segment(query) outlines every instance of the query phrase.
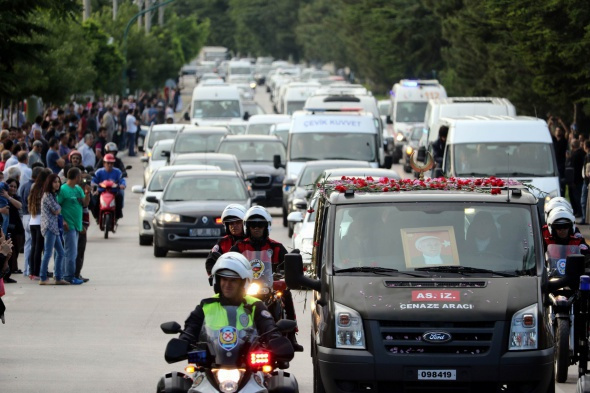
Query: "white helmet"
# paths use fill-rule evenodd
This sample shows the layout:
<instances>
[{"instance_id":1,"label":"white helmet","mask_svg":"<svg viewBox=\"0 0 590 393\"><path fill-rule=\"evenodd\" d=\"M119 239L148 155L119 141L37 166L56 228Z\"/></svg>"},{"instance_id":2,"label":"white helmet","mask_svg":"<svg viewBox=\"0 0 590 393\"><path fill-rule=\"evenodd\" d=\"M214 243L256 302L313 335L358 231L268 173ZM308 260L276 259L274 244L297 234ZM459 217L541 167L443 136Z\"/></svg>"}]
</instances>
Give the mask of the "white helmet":
<instances>
[{"instance_id":1,"label":"white helmet","mask_svg":"<svg viewBox=\"0 0 590 393\"><path fill-rule=\"evenodd\" d=\"M253 279L253 275L251 266L247 258L240 253L236 252L227 252L218 258L211 272L213 279L213 285L215 286L217 280L217 276L224 277L240 278L246 280L246 287Z\"/></svg>"},{"instance_id":2,"label":"white helmet","mask_svg":"<svg viewBox=\"0 0 590 393\"><path fill-rule=\"evenodd\" d=\"M224 210L221 217L223 223L236 221L243 220L246 213L246 209L243 205L237 204L229 204Z\"/></svg>"},{"instance_id":3,"label":"white helmet","mask_svg":"<svg viewBox=\"0 0 590 393\"><path fill-rule=\"evenodd\" d=\"M570 226L572 231L571 236L575 231L575 217L567 208L563 207L557 207L552 209L548 216L547 221L548 228L551 235L554 235L553 231L554 227L561 225L565 225Z\"/></svg>"},{"instance_id":4,"label":"white helmet","mask_svg":"<svg viewBox=\"0 0 590 393\"><path fill-rule=\"evenodd\" d=\"M272 217L264 207L260 206L253 206L247 211L244 217L244 227L247 231L248 221L266 221L268 225L268 231L270 232L272 221Z\"/></svg>"},{"instance_id":5,"label":"white helmet","mask_svg":"<svg viewBox=\"0 0 590 393\"><path fill-rule=\"evenodd\" d=\"M573 214L573 210L571 205L569 201L566 199L562 197L556 197L551 199L544 205L545 220L548 221L548 217L550 212L554 209L558 207L562 207L566 208L569 212Z\"/></svg>"}]
</instances>

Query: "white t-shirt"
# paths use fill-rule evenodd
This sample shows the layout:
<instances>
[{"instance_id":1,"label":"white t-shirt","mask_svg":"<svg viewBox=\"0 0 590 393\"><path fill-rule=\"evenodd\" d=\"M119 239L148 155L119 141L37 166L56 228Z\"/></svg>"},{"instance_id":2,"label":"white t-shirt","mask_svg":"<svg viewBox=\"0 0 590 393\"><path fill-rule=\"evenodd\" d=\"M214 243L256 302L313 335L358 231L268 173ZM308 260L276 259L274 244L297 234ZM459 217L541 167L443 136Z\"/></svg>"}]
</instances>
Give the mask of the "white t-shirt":
<instances>
[{"instance_id":1,"label":"white t-shirt","mask_svg":"<svg viewBox=\"0 0 590 393\"><path fill-rule=\"evenodd\" d=\"M29 226L32 225L41 225L41 214L37 214L36 216L32 216L31 214L31 220L30 218Z\"/></svg>"},{"instance_id":2,"label":"white t-shirt","mask_svg":"<svg viewBox=\"0 0 590 393\"><path fill-rule=\"evenodd\" d=\"M136 133L137 131L136 119L132 114L128 114L126 118L126 131L129 133Z\"/></svg>"}]
</instances>

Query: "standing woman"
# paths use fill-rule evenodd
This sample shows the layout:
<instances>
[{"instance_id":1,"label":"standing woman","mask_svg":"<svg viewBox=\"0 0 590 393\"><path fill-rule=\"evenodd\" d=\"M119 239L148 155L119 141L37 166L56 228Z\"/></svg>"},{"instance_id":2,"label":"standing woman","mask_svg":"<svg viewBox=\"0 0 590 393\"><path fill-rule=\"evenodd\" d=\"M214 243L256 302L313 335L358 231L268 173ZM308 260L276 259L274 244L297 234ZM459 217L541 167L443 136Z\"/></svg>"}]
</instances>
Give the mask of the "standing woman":
<instances>
[{"instance_id":1,"label":"standing woman","mask_svg":"<svg viewBox=\"0 0 590 393\"><path fill-rule=\"evenodd\" d=\"M44 240L41 231L41 202L43 194L45 182L49 175L53 173L51 170L46 168L40 174L35 181L31 188L28 199L28 206L31 217L29 225L31 233L31 248L29 264L30 268L30 274L29 276L31 280L39 280L42 253L44 248Z\"/></svg>"},{"instance_id":2,"label":"standing woman","mask_svg":"<svg viewBox=\"0 0 590 393\"><path fill-rule=\"evenodd\" d=\"M56 255L54 259L54 277L56 285L69 285L70 283L63 279L63 271L64 251L59 228L58 217L61 213L61 207L57 201L57 195L61 186L61 181L56 174L50 174L45 183L41 206L41 231L44 238L44 252L41 264L40 277L39 285L47 285L51 284L48 279L47 272L49 261L55 249Z\"/></svg>"},{"instance_id":3,"label":"standing woman","mask_svg":"<svg viewBox=\"0 0 590 393\"><path fill-rule=\"evenodd\" d=\"M17 282L13 279L9 277L11 273L17 274L23 274L18 268L18 256L22 245L24 245L24 229L21 217L21 210L22 204L20 198L17 194L19 183L15 178L9 178L6 182L9 188L9 192L2 191L3 196L7 198L9 203L9 222L8 233L12 241L12 253L9 259L10 272L7 279L6 275L3 281L11 283Z\"/></svg>"}]
</instances>

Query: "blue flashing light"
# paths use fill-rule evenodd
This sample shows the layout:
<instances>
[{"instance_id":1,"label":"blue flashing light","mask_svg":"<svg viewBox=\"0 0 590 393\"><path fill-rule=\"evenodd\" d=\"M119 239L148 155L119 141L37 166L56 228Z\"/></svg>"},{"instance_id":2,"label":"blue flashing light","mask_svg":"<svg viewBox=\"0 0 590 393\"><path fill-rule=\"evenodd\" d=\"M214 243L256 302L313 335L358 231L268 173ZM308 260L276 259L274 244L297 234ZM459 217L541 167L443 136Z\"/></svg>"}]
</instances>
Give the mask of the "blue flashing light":
<instances>
[{"instance_id":1,"label":"blue flashing light","mask_svg":"<svg viewBox=\"0 0 590 393\"><path fill-rule=\"evenodd\" d=\"M404 81L403 84L404 86L409 87L418 87L418 82L414 81Z\"/></svg>"},{"instance_id":2,"label":"blue flashing light","mask_svg":"<svg viewBox=\"0 0 590 393\"><path fill-rule=\"evenodd\" d=\"M579 286L580 291L590 291L590 277L586 275L582 275L580 278L580 288Z\"/></svg>"}]
</instances>

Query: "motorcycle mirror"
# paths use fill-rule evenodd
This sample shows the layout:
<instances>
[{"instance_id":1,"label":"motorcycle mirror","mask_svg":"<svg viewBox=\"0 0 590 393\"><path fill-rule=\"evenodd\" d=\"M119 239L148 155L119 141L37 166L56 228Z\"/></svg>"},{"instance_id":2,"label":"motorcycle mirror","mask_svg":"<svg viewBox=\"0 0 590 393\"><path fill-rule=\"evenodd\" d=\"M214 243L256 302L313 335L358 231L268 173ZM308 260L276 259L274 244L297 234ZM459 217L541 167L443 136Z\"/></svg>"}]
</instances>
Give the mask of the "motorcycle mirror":
<instances>
[{"instance_id":1,"label":"motorcycle mirror","mask_svg":"<svg viewBox=\"0 0 590 393\"><path fill-rule=\"evenodd\" d=\"M171 321L171 322L162 323L160 326L163 332L167 334L176 334L180 332L181 328L181 326L176 322L175 321Z\"/></svg>"},{"instance_id":2,"label":"motorcycle mirror","mask_svg":"<svg viewBox=\"0 0 590 393\"><path fill-rule=\"evenodd\" d=\"M133 169L132 168L132 166L130 165L128 165L124 168L127 170Z\"/></svg>"},{"instance_id":3,"label":"motorcycle mirror","mask_svg":"<svg viewBox=\"0 0 590 393\"><path fill-rule=\"evenodd\" d=\"M165 359L168 364L173 363L184 360L188 359L189 343L186 341L175 338L172 338L168 343L166 347L165 354Z\"/></svg>"},{"instance_id":4,"label":"motorcycle mirror","mask_svg":"<svg viewBox=\"0 0 590 393\"><path fill-rule=\"evenodd\" d=\"M287 333L293 331L297 326L297 322L292 320L284 319L280 320L275 324L281 333Z\"/></svg>"},{"instance_id":5,"label":"motorcycle mirror","mask_svg":"<svg viewBox=\"0 0 590 393\"><path fill-rule=\"evenodd\" d=\"M276 359L280 361L288 362L292 360L294 356L294 350L292 345L289 339L283 336L272 339L268 342L268 348Z\"/></svg>"}]
</instances>

